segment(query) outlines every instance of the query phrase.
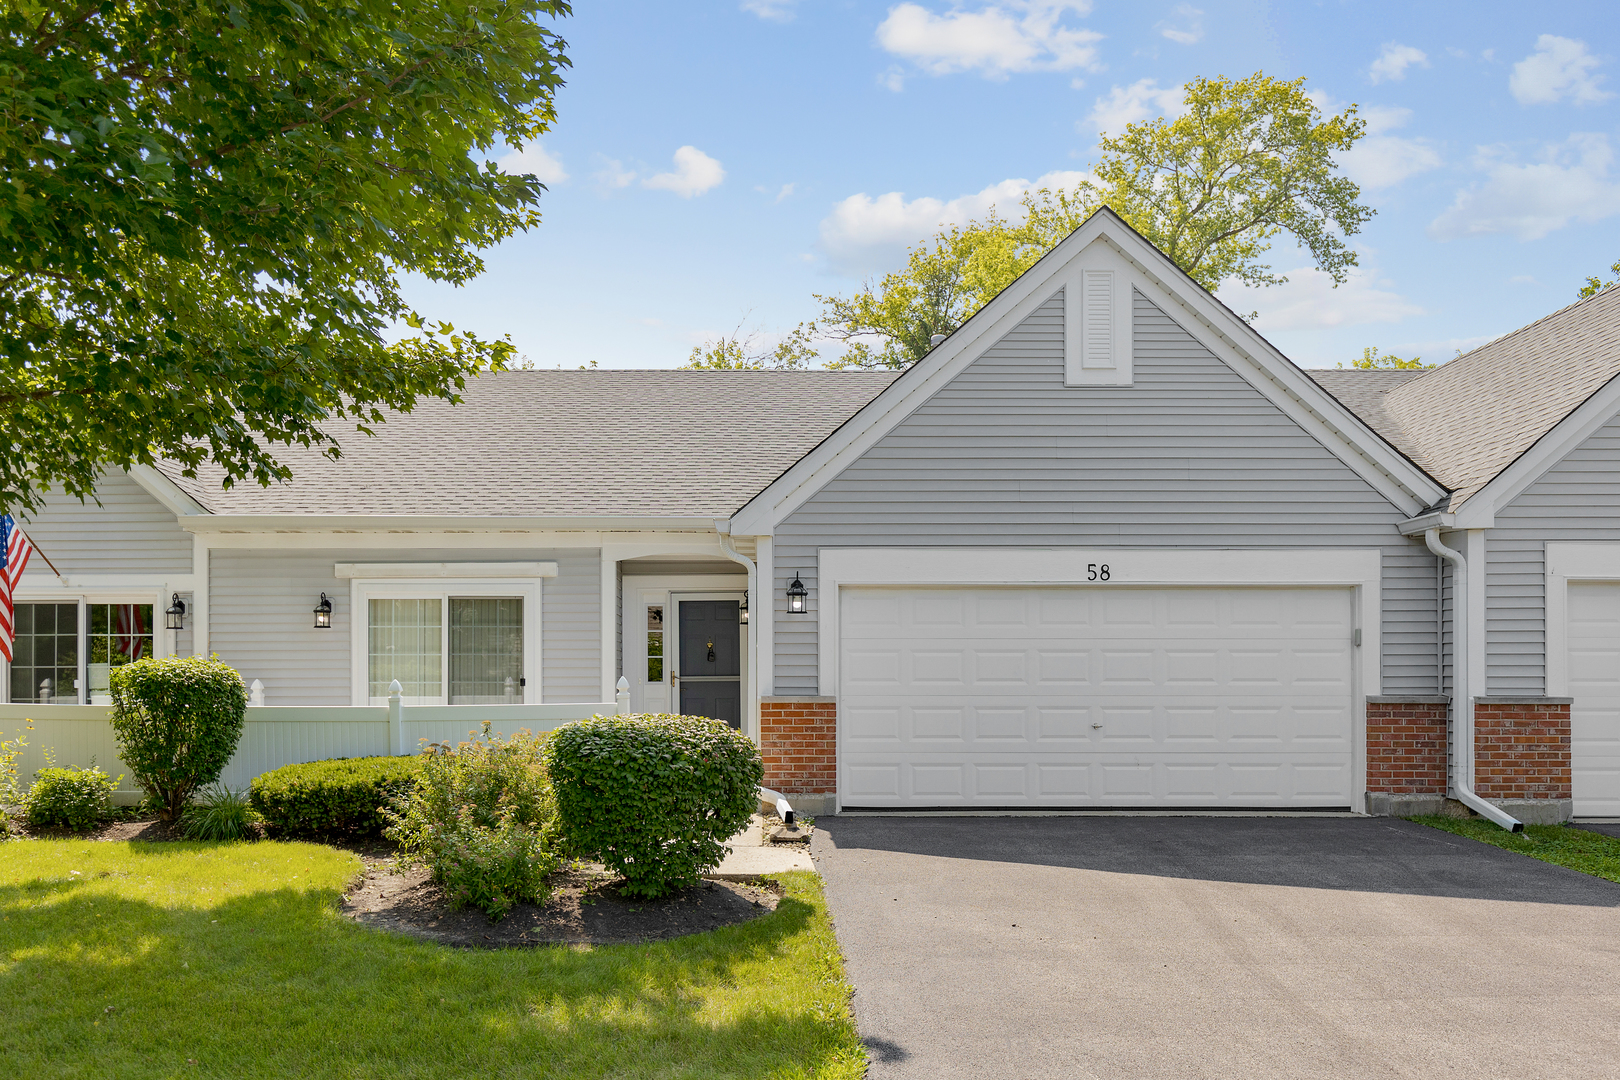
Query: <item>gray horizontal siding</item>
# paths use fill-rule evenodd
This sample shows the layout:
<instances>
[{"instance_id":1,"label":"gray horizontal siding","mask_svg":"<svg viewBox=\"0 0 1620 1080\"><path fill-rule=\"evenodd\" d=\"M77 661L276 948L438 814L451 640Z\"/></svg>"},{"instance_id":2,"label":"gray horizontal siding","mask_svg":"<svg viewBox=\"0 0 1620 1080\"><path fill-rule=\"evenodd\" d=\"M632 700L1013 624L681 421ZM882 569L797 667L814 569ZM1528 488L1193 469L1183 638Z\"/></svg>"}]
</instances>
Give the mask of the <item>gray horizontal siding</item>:
<instances>
[{"instance_id":1,"label":"gray horizontal siding","mask_svg":"<svg viewBox=\"0 0 1620 1080\"><path fill-rule=\"evenodd\" d=\"M180 528L175 516L125 474L115 473L105 476L96 487L100 506L94 501L83 502L63 495L49 495L42 511L22 522L27 533L63 575L190 574L193 568L193 539ZM43 560L33 558L23 578L24 585L55 577Z\"/></svg>"},{"instance_id":2,"label":"gray horizontal siding","mask_svg":"<svg viewBox=\"0 0 1620 1080\"><path fill-rule=\"evenodd\" d=\"M542 581L541 690L545 702L600 701L600 553L593 550L460 550L454 549L388 550L334 549L317 551L214 550L210 559L210 648L238 669L250 684L256 677L265 683L267 703L278 705L350 704L351 699L350 634L352 629L349 584L332 576L335 562L398 562L555 560L559 576ZM334 602L332 630L314 630L312 609L322 591Z\"/></svg>"},{"instance_id":3,"label":"gray horizontal siding","mask_svg":"<svg viewBox=\"0 0 1620 1080\"><path fill-rule=\"evenodd\" d=\"M1436 684L1434 556L1394 531L1403 514L1155 305L1137 294L1134 321L1134 387L1076 388L1063 386L1063 309L1060 295L1044 304L786 520L776 531L776 693L792 695L832 691L818 685L814 611L818 609L817 554L821 547L951 545L1094 545L1211 548L1379 547L1384 555L1383 687L1389 694L1432 693ZM796 571L810 589L810 617L783 614L784 590Z\"/></svg>"},{"instance_id":4,"label":"gray horizontal siding","mask_svg":"<svg viewBox=\"0 0 1620 1080\"><path fill-rule=\"evenodd\" d=\"M1545 694L1545 544L1550 541L1620 542L1620 418L1608 422L1497 514L1496 527L1487 532L1487 694Z\"/></svg>"}]
</instances>

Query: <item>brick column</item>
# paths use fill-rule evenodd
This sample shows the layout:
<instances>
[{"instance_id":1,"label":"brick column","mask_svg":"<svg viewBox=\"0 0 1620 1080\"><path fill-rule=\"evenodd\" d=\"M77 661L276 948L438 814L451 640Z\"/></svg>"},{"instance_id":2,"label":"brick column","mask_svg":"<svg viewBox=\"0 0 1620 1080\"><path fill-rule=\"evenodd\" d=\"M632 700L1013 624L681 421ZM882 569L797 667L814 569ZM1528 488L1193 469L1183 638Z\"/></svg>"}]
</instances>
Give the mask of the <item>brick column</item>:
<instances>
[{"instance_id":1,"label":"brick column","mask_svg":"<svg viewBox=\"0 0 1620 1080\"><path fill-rule=\"evenodd\" d=\"M1571 699L1483 697L1475 699L1475 790L1479 795L1494 802L1530 800L1571 800Z\"/></svg>"},{"instance_id":2,"label":"brick column","mask_svg":"<svg viewBox=\"0 0 1620 1080\"><path fill-rule=\"evenodd\" d=\"M1366 699L1367 809L1369 814L1401 816L1441 811L1447 787L1447 721L1449 698L1436 696L1379 696Z\"/></svg>"},{"instance_id":3,"label":"brick column","mask_svg":"<svg viewBox=\"0 0 1620 1080\"><path fill-rule=\"evenodd\" d=\"M764 784L785 794L799 811L810 815L832 813L836 788L836 699L829 697L765 697L760 699L759 718L759 743L765 776Z\"/></svg>"}]
</instances>

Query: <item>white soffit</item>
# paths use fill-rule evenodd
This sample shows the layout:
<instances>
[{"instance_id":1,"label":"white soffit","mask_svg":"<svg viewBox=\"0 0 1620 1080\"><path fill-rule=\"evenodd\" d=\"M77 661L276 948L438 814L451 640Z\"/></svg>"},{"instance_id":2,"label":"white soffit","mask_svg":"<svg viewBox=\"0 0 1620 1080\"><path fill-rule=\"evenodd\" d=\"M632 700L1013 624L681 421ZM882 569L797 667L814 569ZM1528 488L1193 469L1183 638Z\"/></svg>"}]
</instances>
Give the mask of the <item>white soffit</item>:
<instances>
[{"instance_id":1,"label":"white soffit","mask_svg":"<svg viewBox=\"0 0 1620 1080\"><path fill-rule=\"evenodd\" d=\"M1097 213L979 311L945 341L735 514L731 523L735 535L765 535L904 420L1043 303L1087 270L1112 269L1127 301L1134 285L1211 351L1405 514L1415 515L1446 495L1448 491L1397 451L1231 311L1194 284L1170 260L1106 208ZM1066 333L1065 376L1070 372L1069 337ZM1120 385L1118 365L1107 373Z\"/></svg>"},{"instance_id":2,"label":"white soffit","mask_svg":"<svg viewBox=\"0 0 1620 1080\"><path fill-rule=\"evenodd\" d=\"M156 468L144 465L134 465L128 471L129 477L139 486L177 517L208 516L209 512Z\"/></svg>"}]
</instances>

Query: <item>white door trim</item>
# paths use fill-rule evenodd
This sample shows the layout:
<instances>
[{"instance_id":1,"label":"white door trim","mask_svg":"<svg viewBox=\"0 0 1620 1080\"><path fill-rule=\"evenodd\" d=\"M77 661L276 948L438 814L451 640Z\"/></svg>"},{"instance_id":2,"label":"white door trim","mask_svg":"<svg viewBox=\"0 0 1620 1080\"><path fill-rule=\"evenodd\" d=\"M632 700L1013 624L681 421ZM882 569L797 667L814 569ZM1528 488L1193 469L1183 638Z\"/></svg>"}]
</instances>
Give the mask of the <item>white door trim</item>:
<instances>
[{"instance_id":1,"label":"white door trim","mask_svg":"<svg viewBox=\"0 0 1620 1080\"><path fill-rule=\"evenodd\" d=\"M741 574L692 574L688 575L629 575L624 578L621 615L623 626L621 668L631 685L632 708L638 710L646 708L646 643L643 610L646 605L658 605L664 607L664 697L667 709L678 712L679 702L672 699L669 675L673 663L678 662L678 623L674 605L682 599L740 599L747 588L747 577ZM756 705L747 692L748 676L753 660L749 634L741 632L743 732L757 741Z\"/></svg>"},{"instance_id":2,"label":"white door trim","mask_svg":"<svg viewBox=\"0 0 1620 1080\"><path fill-rule=\"evenodd\" d=\"M1313 586L1352 588L1352 623L1361 636L1361 646L1354 650L1355 699L1352 704L1352 810L1364 813L1366 781L1365 700L1381 693L1382 552L1378 549L1253 549L1007 548L822 548L819 555L817 618L820 685L824 692L839 693L839 590L845 586L1025 586L1058 585L1111 588L1190 586L1259 588Z\"/></svg>"},{"instance_id":3,"label":"white door trim","mask_svg":"<svg viewBox=\"0 0 1620 1080\"><path fill-rule=\"evenodd\" d=\"M1545 547L1545 694L1550 697L1569 697L1568 644L1568 587L1571 582L1620 582L1620 543L1586 543L1548 542Z\"/></svg>"}]
</instances>

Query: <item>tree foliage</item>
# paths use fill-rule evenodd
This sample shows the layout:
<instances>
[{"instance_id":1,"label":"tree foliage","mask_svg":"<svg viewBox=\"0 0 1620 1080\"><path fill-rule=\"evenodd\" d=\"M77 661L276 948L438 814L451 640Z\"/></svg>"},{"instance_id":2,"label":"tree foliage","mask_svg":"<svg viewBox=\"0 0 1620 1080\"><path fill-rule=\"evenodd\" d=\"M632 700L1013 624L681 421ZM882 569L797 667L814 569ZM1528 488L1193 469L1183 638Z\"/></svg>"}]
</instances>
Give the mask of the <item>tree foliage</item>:
<instances>
[{"instance_id":1,"label":"tree foliage","mask_svg":"<svg viewBox=\"0 0 1620 1080\"><path fill-rule=\"evenodd\" d=\"M1604 281L1596 276L1591 276L1586 279L1585 283L1578 293L1578 299L1585 299L1595 295L1599 292L1620 284L1620 260L1617 260L1609 269L1615 276L1612 280Z\"/></svg>"},{"instance_id":2,"label":"tree foliage","mask_svg":"<svg viewBox=\"0 0 1620 1080\"><path fill-rule=\"evenodd\" d=\"M1415 356L1410 359L1403 359L1393 354L1383 354L1375 347L1365 347L1362 357L1351 362L1351 368L1362 370L1401 370L1432 369L1437 365L1422 363L1421 357ZM1341 362L1338 367L1345 367Z\"/></svg>"},{"instance_id":3,"label":"tree foliage","mask_svg":"<svg viewBox=\"0 0 1620 1080\"><path fill-rule=\"evenodd\" d=\"M1327 119L1305 93L1303 78L1283 82L1258 73L1242 80L1198 78L1185 85L1183 115L1127 125L1122 135L1104 137L1088 178L1069 190L1040 189L1024 195L1020 220L996 215L945 230L912 252L907 267L850 298L820 296L823 332L849 343L849 352L832 367L905 367L927 353L931 336L950 332L1099 209L1107 205L1208 290L1233 279L1255 286L1285 282L1263 259L1273 240L1286 232L1339 284L1356 263L1356 253L1346 242L1375 212L1359 203L1359 187L1338 173L1332 154L1349 150L1366 130L1353 105Z\"/></svg>"},{"instance_id":4,"label":"tree foliage","mask_svg":"<svg viewBox=\"0 0 1620 1080\"><path fill-rule=\"evenodd\" d=\"M745 333L741 324L732 332L695 347L681 370L802 370L813 366L820 356L812 341L817 329L815 322L801 323L773 346L762 343L758 333Z\"/></svg>"},{"instance_id":5,"label":"tree foliage","mask_svg":"<svg viewBox=\"0 0 1620 1080\"><path fill-rule=\"evenodd\" d=\"M337 456L336 431L352 422L360 432L426 395L453 400L465 377L505 362L512 348L421 319L400 298L400 273L459 285L482 271L477 251L535 223L541 185L533 175L505 175L483 158L501 144L519 146L549 127L566 45L544 22L570 13L562 0L364 0L302 5L284 0L207 0L154 4L141 0L11 1L0 18L0 507L34 509L47 486L88 497L99 471L170 458L190 470L212 457L232 480L285 480L274 445L318 445ZM419 332L390 347L383 335L401 321Z\"/></svg>"}]
</instances>

